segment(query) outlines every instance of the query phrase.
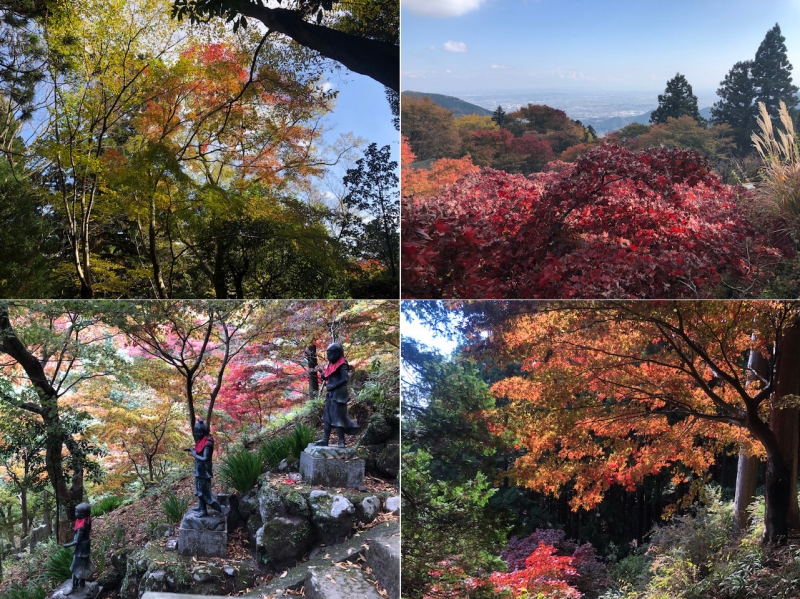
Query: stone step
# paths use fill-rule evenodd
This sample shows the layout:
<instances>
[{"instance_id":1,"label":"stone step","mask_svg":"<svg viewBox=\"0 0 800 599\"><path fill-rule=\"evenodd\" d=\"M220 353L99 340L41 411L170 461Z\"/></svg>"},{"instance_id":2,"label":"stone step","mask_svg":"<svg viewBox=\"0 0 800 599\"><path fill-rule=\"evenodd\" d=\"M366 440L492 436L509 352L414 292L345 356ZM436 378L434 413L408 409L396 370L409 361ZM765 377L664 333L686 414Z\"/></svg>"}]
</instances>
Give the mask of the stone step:
<instances>
[{"instance_id":1,"label":"stone step","mask_svg":"<svg viewBox=\"0 0 800 599\"><path fill-rule=\"evenodd\" d=\"M347 564L339 566L313 567L309 568L304 582L306 599L383 599L367 573L355 564Z\"/></svg>"},{"instance_id":2,"label":"stone step","mask_svg":"<svg viewBox=\"0 0 800 599\"><path fill-rule=\"evenodd\" d=\"M326 568L335 563L346 561L354 561L365 554L365 544L370 545L380 539L388 537L399 537L399 524L395 522L386 522L375 526L356 537L353 537L342 543L328 547L321 547L317 556L288 570L284 576L280 575L269 582L266 586L249 592L246 596L263 598L284 595L286 590L299 590L305 583L307 573L311 567ZM399 574L399 557L394 571Z\"/></svg>"},{"instance_id":3,"label":"stone step","mask_svg":"<svg viewBox=\"0 0 800 599\"><path fill-rule=\"evenodd\" d=\"M145 592L140 599L228 599L224 596L207 595L187 594L183 594L163 592Z\"/></svg>"},{"instance_id":4,"label":"stone step","mask_svg":"<svg viewBox=\"0 0 800 599\"><path fill-rule=\"evenodd\" d=\"M400 599L400 535L398 530L397 534L380 536L370 541L366 554L366 565L372 570L381 586L386 590L390 599Z\"/></svg>"}]
</instances>

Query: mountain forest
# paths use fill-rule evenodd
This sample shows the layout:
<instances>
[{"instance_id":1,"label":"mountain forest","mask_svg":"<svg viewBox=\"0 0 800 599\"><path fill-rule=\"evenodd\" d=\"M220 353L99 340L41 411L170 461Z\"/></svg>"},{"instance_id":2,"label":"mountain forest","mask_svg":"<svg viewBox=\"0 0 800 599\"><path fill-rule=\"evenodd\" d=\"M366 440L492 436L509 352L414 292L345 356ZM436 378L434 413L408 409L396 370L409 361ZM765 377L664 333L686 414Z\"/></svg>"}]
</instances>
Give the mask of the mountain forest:
<instances>
[{"instance_id":1,"label":"mountain forest","mask_svg":"<svg viewBox=\"0 0 800 599\"><path fill-rule=\"evenodd\" d=\"M256 298L398 297L399 199L397 164L390 158L391 148L334 128L337 92L330 81L346 81L345 68L383 83L391 113L398 112L399 10L397 0L366 0L346 3L299 0L279 8L223 1L191 2L181 0L58 2L6 2L0 8L3 37L0 55L0 298ZM357 49L364 57L349 57Z\"/></svg>"},{"instance_id":2,"label":"mountain forest","mask_svg":"<svg viewBox=\"0 0 800 599\"><path fill-rule=\"evenodd\" d=\"M455 116L429 98L416 95L402 98L403 296L409 298L779 298L800 296L799 153L795 134L799 101L779 24L766 33L752 60L736 63L720 84L709 122L701 116L690 84L680 72L668 82L648 125L635 123L600 138L593 129L549 106L530 104L508 113L499 105L491 115Z\"/></svg>"},{"instance_id":3,"label":"mountain forest","mask_svg":"<svg viewBox=\"0 0 800 599\"><path fill-rule=\"evenodd\" d=\"M403 303L404 317L427 331L425 338L403 336L403 593L411 599L460 597L636 599L796 597L800 582L800 510L798 506L798 398L800 394L800 303L789 301L632 301L596 302L417 301Z\"/></svg>"}]
</instances>

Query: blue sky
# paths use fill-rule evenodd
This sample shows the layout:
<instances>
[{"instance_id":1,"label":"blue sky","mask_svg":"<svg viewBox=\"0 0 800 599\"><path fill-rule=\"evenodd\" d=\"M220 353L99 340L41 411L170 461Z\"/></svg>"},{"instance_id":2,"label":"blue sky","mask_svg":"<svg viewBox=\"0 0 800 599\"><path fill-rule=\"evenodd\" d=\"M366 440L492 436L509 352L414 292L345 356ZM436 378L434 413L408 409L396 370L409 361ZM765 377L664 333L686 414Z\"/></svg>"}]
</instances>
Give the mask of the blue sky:
<instances>
[{"instance_id":1,"label":"blue sky","mask_svg":"<svg viewBox=\"0 0 800 599\"><path fill-rule=\"evenodd\" d=\"M341 133L351 132L364 139L369 143L374 142L380 146L391 145L393 159L399 162L399 133L392 124L392 116L383 86L368 77L350 71L342 75L335 73L330 76L329 81L339 93L334 110L326 119L329 129L324 138L332 144Z\"/></svg>"},{"instance_id":2,"label":"blue sky","mask_svg":"<svg viewBox=\"0 0 800 599\"><path fill-rule=\"evenodd\" d=\"M714 91L735 62L752 58L767 31L778 22L786 41L790 61L795 66L794 83L800 83L800 0L492 0L401 0L401 89L450 94L539 89L556 90L660 91L677 72L683 73L696 91Z\"/></svg>"}]
</instances>

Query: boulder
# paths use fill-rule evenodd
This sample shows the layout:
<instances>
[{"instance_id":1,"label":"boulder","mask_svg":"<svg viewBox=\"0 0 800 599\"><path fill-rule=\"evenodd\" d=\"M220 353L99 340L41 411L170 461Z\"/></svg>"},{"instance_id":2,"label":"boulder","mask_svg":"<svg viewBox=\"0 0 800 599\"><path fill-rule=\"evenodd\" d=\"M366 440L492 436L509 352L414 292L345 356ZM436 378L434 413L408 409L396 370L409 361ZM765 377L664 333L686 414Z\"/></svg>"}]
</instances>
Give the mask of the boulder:
<instances>
[{"instance_id":1,"label":"boulder","mask_svg":"<svg viewBox=\"0 0 800 599\"><path fill-rule=\"evenodd\" d=\"M195 562L192 557L182 556L175 552L170 552L159 545L148 543L145 547L137 549L129 554L126 574L120 588L119 594L122 599L138 599L145 592L188 593L202 595L229 595L253 587L255 582L255 569L249 561L234 561L228 560L224 563L211 559ZM232 576L226 569L234 571Z\"/></svg>"},{"instance_id":2,"label":"boulder","mask_svg":"<svg viewBox=\"0 0 800 599\"><path fill-rule=\"evenodd\" d=\"M395 515L400 515L400 510L401 504L400 497L396 496L386 498L385 511L391 513Z\"/></svg>"},{"instance_id":3,"label":"boulder","mask_svg":"<svg viewBox=\"0 0 800 599\"><path fill-rule=\"evenodd\" d=\"M378 456L376 462L376 470L380 473L391 478L397 478L400 466L400 451L398 443L389 443Z\"/></svg>"},{"instance_id":4,"label":"boulder","mask_svg":"<svg viewBox=\"0 0 800 599\"><path fill-rule=\"evenodd\" d=\"M369 523L373 521L381 511L381 502L379 498L373 495L364 498L359 502L355 504L357 520L364 523Z\"/></svg>"},{"instance_id":5,"label":"boulder","mask_svg":"<svg viewBox=\"0 0 800 599\"><path fill-rule=\"evenodd\" d=\"M255 544L265 563L272 567L277 567L294 562L303 557L310 549L314 540L312 525L306 517L288 515L273 518L264 522L263 527L257 531Z\"/></svg>"},{"instance_id":6,"label":"boulder","mask_svg":"<svg viewBox=\"0 0 800 599\"><path fill-rule=\"evenodd\" d=\"M335 543L351 535L356 513L355 506L345 497L338 494L332 495L324 491L314 490L309 494L309 501L311 508L311 518L319 540L324 543Z\"/></svg>"},{"instance_id":7,"label":"boulder","mask_svg":"<svg viewBox=\"0 0 800 599\"><path fill-rule=\"evenodd\" d=\"M253 488L241 497L239 499L237 508L240 516L243 522L247 522L252 514L257 513L259 508L259 489Z\"/></svg>"}]
</instances>

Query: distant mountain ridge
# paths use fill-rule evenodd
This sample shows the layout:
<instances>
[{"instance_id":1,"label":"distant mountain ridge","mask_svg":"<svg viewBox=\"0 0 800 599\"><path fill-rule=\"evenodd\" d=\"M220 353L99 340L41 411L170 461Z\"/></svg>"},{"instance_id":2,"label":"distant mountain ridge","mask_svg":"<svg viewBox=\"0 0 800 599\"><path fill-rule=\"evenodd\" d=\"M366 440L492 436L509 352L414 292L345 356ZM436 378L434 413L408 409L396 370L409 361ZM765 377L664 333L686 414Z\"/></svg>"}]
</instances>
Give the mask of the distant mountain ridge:
<instances>
[{"instance_id":1,"label":"distant mountain ridge","mask_svg":"<svg viewBox=\"0 0 800 599\"><path fill-rule=\"evenodd\" d=\"M492 111L477 105L467 102L456 97L440 94L411 91L404 91L401 95L412 97L428 97L436 104L449 110L457 117L469 115L490 116ZM604 118L583 118L579 119L584 126L592 126L599 135L603 135L619 130L632 123L650 124L651 111L642 114L624 117L620 116ZM711 116L711 106L699 110L701 116L708 120Z\"/></svg>"},{"instance_id":2,"label":"distant mountain ridge","mask_svg":"<svg viewBox=\"0 0 800 599\"><path fill-rule=\"evenodd\" d=\"M429 97L434 103L447 109L453 113L456 117L471 115L490 116L493 112L486 109L462 100L456 97L439 94L410 91L403 91L401 95L412 97Z\"/></svg>"}]
</instances>

